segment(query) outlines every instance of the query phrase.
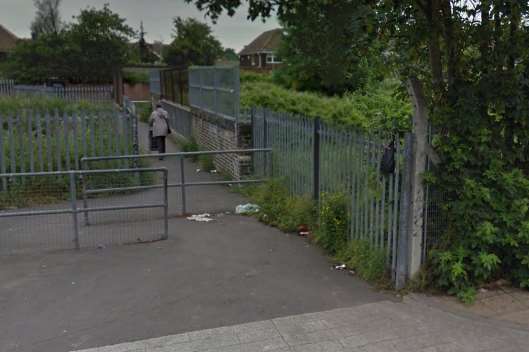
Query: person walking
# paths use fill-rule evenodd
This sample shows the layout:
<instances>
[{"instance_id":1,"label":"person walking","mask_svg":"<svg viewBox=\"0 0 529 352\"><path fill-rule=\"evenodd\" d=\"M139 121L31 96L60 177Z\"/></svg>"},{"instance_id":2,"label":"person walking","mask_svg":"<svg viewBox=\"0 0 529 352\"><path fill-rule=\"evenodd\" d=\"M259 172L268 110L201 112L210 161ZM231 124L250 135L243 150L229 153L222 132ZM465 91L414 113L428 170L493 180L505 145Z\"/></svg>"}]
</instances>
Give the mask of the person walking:
<instances>
[{"instance_id":1,"label":"person walking","mask_svg":"<svg viewBox=\"0 0 529 352\"><path fill-rule=\"evenodd\" d=\"M163 155L166 151L166 139L167 135L171 133L171 131L168 120L168 113L163 109L161 104L158 103L155 110L151 114L149 123L152 129L152 135L157 147L159 153ZM160 156L159 160L163 160L163 156Z\"/></svg>"}]
</instances>

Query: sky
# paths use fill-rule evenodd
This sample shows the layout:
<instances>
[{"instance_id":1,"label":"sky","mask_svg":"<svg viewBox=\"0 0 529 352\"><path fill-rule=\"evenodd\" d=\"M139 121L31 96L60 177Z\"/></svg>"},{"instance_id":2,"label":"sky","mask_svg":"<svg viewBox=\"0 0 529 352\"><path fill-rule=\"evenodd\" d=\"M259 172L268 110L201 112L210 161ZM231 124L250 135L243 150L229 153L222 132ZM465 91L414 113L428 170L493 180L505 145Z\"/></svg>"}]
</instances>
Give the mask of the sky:
<instances>
[{"instance_id":1,"label":"sky","mask_svg":"<svg viewBox=\"0 0 529 352\"><path fill-rule=\"evenodd\" d=\"M242 8L232 17L224 15L214 24L200 12L196 8L193 4L188 4L181 0L62 0L61 11L62 19L68 21L82 9L88 6L102 7L105 3L109 4L112 11L119 13L121 17L126 18L129 25L138 30L141 21L143 21L148 41L160 40L166 43L170 42L172 37L172 19L177 16L184 17L192 17L210 24L215 35L225 47L233 48L238 51L248 44L262 32L279 26L276 19L269 19L264 23L260 20L252 22L246 18L246 9ZM33 0L0 0L0 23L19 37L30 37L30 24L34 17L35 9L33 5Z\"/></svg>"}]
</instances>

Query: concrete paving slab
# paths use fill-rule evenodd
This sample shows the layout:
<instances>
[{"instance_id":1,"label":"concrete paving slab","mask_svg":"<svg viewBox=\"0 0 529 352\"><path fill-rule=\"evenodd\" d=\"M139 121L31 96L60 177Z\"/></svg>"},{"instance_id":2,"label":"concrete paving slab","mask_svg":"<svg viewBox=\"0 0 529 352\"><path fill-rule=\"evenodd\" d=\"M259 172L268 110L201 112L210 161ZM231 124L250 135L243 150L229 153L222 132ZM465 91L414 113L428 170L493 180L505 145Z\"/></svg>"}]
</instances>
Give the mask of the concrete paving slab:
<instances>
[{"instance_id":1,"label":"concrete paving slab","mask_svg":"<svg viewBox=\"0 0 529 352\"><path fill-rule=\"evenodd\" d=\"M513 328L500 321L483 320L479 316L463 317L446 312L417 300L408 300L400 303L384 301L353 307L273 319L255 323L245 324L189 333L180 339L178 335L167 337L167 341L182 341L152 348L143 340L130 344L118 345L80 351L76 352L129 352L135 348L144 352L200 352L204 351L243 352L285 351L298 352L437 352L500 352L527 351L529 344L529 332ZM334 321L340 321L345 316L363 315L365 311L372 311L385 316L387 321L398 322L402 320L402 311L413 320L406 325L411 329L400 330L400 326L388 326L383 320L358 321L359 329L348 334L346 330L339 327L331 327L314 322L324 322L335 317ZM260 341L231 340L233 332L247 332L263 330L270 330L271 336ZM190 335L196 337L195 344L186 340ZM430 316L435 316L437 321L443 321L441 325L431 321Z\"/></svg>"}]
</instances>

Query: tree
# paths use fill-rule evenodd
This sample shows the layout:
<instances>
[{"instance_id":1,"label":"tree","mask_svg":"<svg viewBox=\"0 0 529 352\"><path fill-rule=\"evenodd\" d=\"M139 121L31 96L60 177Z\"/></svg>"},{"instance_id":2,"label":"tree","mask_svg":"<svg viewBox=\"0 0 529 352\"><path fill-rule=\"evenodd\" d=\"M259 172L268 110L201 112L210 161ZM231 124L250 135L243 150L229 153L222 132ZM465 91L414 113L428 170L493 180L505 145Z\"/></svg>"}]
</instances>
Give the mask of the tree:
<instances>
[{"instance_id":1,"label":"tree","mask_svg":"<svg viewBox=\"0 0 529 352\"><path fill-rule=\"evenodd\" d=\"M130 54L128 41L135 35L134 30L125 23L125 19L110 10L107 4L102 9L86 8L76 17L77 22L69 26L67 33L68 44L70 45L69 60L72 76L81 81L110 81L113 73L127 63Z\"/></svg>"},{"instance_id":2,"label":"tree","mask_svg":"<svg viewBox=\"0 0 529 352\"><path fill-rule=\"evenodd\" d=\"M142 63L152 63L156 62L158 58L152 52L147 43L145 39L145 35L147 34L144 29L143 22L141 22L139 34L138 48L139 56L139 61Z\"/></svg>"},{"instance_id":3,"label":"tree","mask_svg":"<svg viewBox=\"0 0 529 352\"><path fill-rule=\"evenodd\" d=\"M363 0L332 0L323 2L318 0L309 0L302 3L300 2L288 7L279 18L284 28L284 33L280 53L284 66L278 71L279 79L283 81L288 85L297 89L323 91L329 94L340 94L360 88L365 84L367 77L367 61L375 56L370 51L375 34L373 22L373 9Z\"/></svg>"},{"instance_id":4,"label":"tree","mask_svg":"<svg viewBox=\"0 0 529 352\"><path fill-rule=\"evenodd\" d=\"M239 61L239 57L235 50L232 48L226 48L224 51L223 56L224 61L237 62Z\"/></svg>"},{"instance_id":5,"label":"tree","mask_svg":"<svg viewBox=\"0 0 529 352\"><path fill-rule=\"evenodd\" d=\"M35 39L30 41L21 41L17 45L6 63L6 73L18 82L31 84L36 83L42 83L51 78L57 78L66 80L70 78L71 72L71 68L68 61L69 57L68 46L66 36L64 32L56 34L42 34Z\"/></svg>"},{"instance_id":6,"label":"tree","mask_svg":"<svg viewBox=\"0 0 529 352\"><path fill-rule=\"evenodd\" d=\"M36 13L35 18L31 24L31 30L32 38L35 39L41 35L46 34L58 34L61 30L63 26L60 16L60 5L62 0L34 0L34 4L37 10Z\"/></svg>"},{"instance_id":7,"label":"tree","mask_svg":"<svg viewBox=\"0 0 529 352\"><path fill-rule=\"evenodd\" d=\"M210 27L206 24L198 21L192 18L183 19L180 17L174 18L174 40L165 51L164 56L164 61L168 64L174 66L187 67L191 65L212 65L223 53L222 45L213 35Z\"/></svg>"},{"instance_id":8,"label":"tree","mask_svg":"<svg viewBox=\"0 0 529 352\"><path fill-rule=\"evenodd\" d=\"M88 8L81 11L80 15L76 17L77 22L67 25L58 33L41 34L31 41L21 41L10 56L8 62L9 69L11 76L21 82L34 83L41 83L51 78L58 78L74 82L93 83L111 81L113 73L127 63L130 52L128 42L135 32L125 24L125 20L114 13L105 5L102 9Z\"/></svg>"}]
</instances>

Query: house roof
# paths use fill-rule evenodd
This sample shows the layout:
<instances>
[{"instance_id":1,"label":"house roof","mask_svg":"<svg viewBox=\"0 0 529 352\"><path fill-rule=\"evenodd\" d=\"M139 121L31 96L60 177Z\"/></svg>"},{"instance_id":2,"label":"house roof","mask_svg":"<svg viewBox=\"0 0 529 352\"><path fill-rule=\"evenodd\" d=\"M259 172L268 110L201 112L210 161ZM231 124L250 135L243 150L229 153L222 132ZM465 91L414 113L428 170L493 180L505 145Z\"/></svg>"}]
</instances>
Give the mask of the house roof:
<instances>
[{"instance_id":1,"label":"house roof","mask_svg":"<svg viewBox=\"0 0 529 352\"><path fill-rule=\"evenodd\" d=\"M0 23L0 52L6 52L10 51L14 49L18 40L19 40L18 37L11 32L2 25Z\"/></svg>"},{"instance_id":2,"label":"house roof","mask_svg":"<svg viewBox=\"0 0 529 352\"><path fill-rule=\"evenodd\" d=\"M281 41L282 29L278 28L278 29L271 30L264 32L261 34L249 44L244 47L238 55L246 55L253 54L261 52L274 51L278 49Z\"/></svg>"}]
</instances>

